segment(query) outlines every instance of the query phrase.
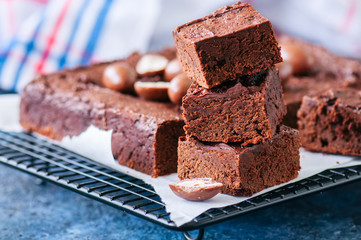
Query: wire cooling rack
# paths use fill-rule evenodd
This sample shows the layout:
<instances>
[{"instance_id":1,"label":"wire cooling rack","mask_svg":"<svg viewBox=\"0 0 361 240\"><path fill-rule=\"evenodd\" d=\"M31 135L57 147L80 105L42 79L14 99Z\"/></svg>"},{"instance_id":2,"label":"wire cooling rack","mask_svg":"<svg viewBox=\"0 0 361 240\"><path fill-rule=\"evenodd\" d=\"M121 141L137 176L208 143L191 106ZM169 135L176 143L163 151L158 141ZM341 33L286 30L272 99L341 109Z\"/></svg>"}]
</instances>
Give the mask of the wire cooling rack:
<instances>
[{"instance_id":1,"label":"wire cooling rack","mask_svg":"<svg viewBox=\"0 0 361 240\"><path fill-rule=\"evenodd\" d=\"M204 227L213 224L277 203L320 191L361 178L361 165L327 170L313 176L277 189L250 199L241 203L221 208L211 209L189 222L181 226L176 226L165 209L165 205L151 186L138 179L123 173L118 172L72 152L52 144L27 133L12 133L0 131L0 162L41 178L50 181L79 193L130 213L173 230L186 231L200 229L198 239L202 238ZM186 238L191 239L188 233L184 233Z\"/></svg>"}]
</instances>

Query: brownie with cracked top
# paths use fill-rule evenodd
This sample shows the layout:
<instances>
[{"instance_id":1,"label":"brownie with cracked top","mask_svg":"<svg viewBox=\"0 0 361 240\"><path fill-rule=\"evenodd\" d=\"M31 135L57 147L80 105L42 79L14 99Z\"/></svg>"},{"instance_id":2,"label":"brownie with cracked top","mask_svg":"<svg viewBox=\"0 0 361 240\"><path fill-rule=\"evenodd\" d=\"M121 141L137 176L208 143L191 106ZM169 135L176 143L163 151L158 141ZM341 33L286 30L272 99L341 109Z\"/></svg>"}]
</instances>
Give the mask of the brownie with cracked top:
<instances>
[{"instance_id":1,"label":"brownie with cracked top","mask_svg":"<svg viewBox=\"0 0 361 240\"><path fill-rule=\"evenodd\" d=\"M259 144L247 147L244 147L236 143L209 143L198 141L193 138L181 137L179 141L178 152L179 157L178 164L178 177L182 179L207 177L224 184L222 192L227 194L234 195L250 196L255 193L272 186L286 182L297 177L300 169L300 157L299 153L300 143L297 130L281 125L279 131L271 139Z\"/></svg>"},{"instance_id":2,"label":"brownie with cracked top","mask_svg":"<svg viewBox=\"0 0 361 240\"><path fill-rule=\"evenodd\" d=\"M213 87L227 81L234 80L243 75L250 75L259 72L272 66L276 63L281 62L280 49L276 40L274 34L270 21L262 16L250 5L246 3L238 2L231 6L226 6L205 17L190 22L176 28L173 32L174 39L181 64L185 73L202 87L209 88Z\"/></svg>"},{"instance_id":3,"label":"brownie with cracked top","mask_svg":"<svg viewBox=\"0 0 361 240\"><path fill-rule=\"evenodd\" d=\"M282 97L281 83L276 69L274 67L249 76L244 76L238 80L225 83L210 89L204 88L193 82L187 93L183 98L182 104L183 108L183 115L186 123L184 128L187 135L194 137L201 141L216 142L238 142L243 145L256 144L272 138L276 132L277 127L286 113L286 109Z\"/></svg>"},{"instance_id":4,"label":"brownie with cracked top","mask_svg":"<svg viewBox=\"0 0 361 240\"><path fill-rule=\"evenodd\" d=\"M298 125L302 146L308 150L348 155L354 155L361 156L361 91L349 88L343 89L331 89L314 96L304 96L301 107L298 112Z\"/></svg>"}]
</instances>

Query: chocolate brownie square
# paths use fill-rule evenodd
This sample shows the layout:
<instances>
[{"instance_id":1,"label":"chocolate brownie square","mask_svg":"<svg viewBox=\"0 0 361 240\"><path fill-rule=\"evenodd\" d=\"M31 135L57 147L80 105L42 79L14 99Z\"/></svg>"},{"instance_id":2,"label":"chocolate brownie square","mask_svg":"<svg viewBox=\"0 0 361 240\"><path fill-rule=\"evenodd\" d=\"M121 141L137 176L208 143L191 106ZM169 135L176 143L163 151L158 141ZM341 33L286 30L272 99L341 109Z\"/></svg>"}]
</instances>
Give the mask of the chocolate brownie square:
<instances>
[{"instance_id":1,"label":"chocolate brownie square","mask_svg":"<svg viewBox=\"0 0 361 240\"><path fill-rule=\"evenodd\" d=\"M216 142L238 142L242 145L255 144L259 143L271 138L275 134L276 130L286 112L285 106L283 102L280 82L277 71L273 67L256 74L244 76L235 81L225 83L213 88L209 89L204 88L193 82L182 102L183 110L183 114L186 124L184 128L187 135L194 137L201 141Z\"/></svg>"},{"instance_id":2,"label":"chocolate brownie square","mask_svg":"<svg viewBox=\"0 0 361 240\"><path fill-rule=\"evenodd\" d=\"M235 80L238 76L254 74L270 67L276 63L281 62L280 49L274 35L271 23L257 12L252 6L246 3L238 2L231 6L226 6L203 18L192 21L176 28L173 32L174 39L181 64L186 74L204 88L210 88L220 84L226 81Z\"/></svg>"},{"instance_id":3,"label":"chocolate brownie square","mask_svg":"<svg viewBox=\"0 0 361 240\"><path fill-rule=\"evenodd\" d=\"M302 104L298 112L298 124L302 146L308 150L348 155L354 155L361 156L361 91L353 89L347 88L345 89L331 89L321 94L314 96L304 96Z\"/></svg>"},{"instance_id":4,"label":"chocolate brownie square","mask_svg":"<svg viewBox=\"0 0 361 240\"><path fill-rule=\"evenodd\" d=\"M297 130L281 125L279 131L272 139L259 144L248 147L243 147L239 144L233 143L207 143L198 141L192 138L181 137L179 141L178 152L178 177L181 179L208 177L224 184L222 192L227 194L249 196L266 188L286 182L297 177L300 169L299 154L300 143Z\"/></svg>"}]
</instances>

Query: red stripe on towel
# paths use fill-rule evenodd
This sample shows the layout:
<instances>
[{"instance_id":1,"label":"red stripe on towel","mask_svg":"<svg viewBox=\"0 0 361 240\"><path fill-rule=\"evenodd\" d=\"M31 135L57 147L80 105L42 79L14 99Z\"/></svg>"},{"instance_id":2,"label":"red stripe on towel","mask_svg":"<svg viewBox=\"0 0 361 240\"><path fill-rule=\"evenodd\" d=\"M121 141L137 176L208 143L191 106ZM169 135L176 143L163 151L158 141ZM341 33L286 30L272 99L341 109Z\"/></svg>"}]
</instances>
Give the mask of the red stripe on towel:
<instances>
[{"instance_id":1,"label":"red stripe on towel","mask_svg":"<svg viewBox=\"0 0 361 240\"><path fill-rule=\"evenodd\" d=\"M48 57L51 49L55 41L56 37L57 34L63 21L67 11L70 5L71 1L72 0L67 0L67 1L61 10L61 11L53 29L52 33L50 34L49 39L46 46L41 59L37 66L36 70L38 73L42 73L43 69L43 68Z\"/></svg>"},{"instance_id":2,"label":"red stripe on towel","mask_svg":"<svg viewBox=\"0 0 361 240\"><path fill-rule=\"evenodd\" d=\"M347 32L356 14L357 8L357 0L351 0L350 3L348 10L345 16L343 24L341 25L341 29L343 32Z\"/></svg>"}]
</instances>

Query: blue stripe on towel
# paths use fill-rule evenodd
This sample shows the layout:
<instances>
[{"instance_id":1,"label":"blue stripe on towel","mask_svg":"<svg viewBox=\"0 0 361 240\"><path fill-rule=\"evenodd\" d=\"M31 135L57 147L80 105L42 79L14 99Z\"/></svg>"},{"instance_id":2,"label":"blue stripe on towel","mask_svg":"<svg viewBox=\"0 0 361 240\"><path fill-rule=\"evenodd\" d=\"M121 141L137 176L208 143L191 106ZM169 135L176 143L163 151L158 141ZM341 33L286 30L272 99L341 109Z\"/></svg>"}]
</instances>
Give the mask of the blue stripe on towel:
<instances>
[{"instance_id":1,"label":"blue stripe on towel","mask_svg":"<svg viewBox=\"0 0 361 240\"><path fill-rule=\"evenodd\" d=\"M106 0L98 15L97 20L94 27L89 39L89 41L85 49L85 51L80 62L81 65L85 65L89 64L90 61L95 48L97 43L100 36L101 30L102 32L104 22L108 13L112 3L113 3L113 0Z\"/></svg>"},{"instance_id":2,"label":"blue stripe on towel","mask_svg":"<svg viewBox=\"0 0 361 240\"><path fill-rule=\"evenodd\" d=\"M30 38L28 43L26 43L25 48L25 53L23 57L17 70L13 84L10 90L13 91L15 91L20 77L21 73L30 54L33 50L35 47L35 43L45 18L45 9L43 9L43 11L37 26L31 38Z\"/></svg>"},{"instance_id":3,"label":"blue stripe on towel","mask_svg":"<svg viewBox=\"0 0 361 240\"><path fill-rule=\"evenodd\" d=\"M59 58L58 63L58 70L61 70L66 65L68 54L75 37L81 21L85 12L86 8L89 6L90 0L85 0L81 6L78 14L76 18L68 41L65 49L62 56Z\"/></svg>"}]
</instances>

